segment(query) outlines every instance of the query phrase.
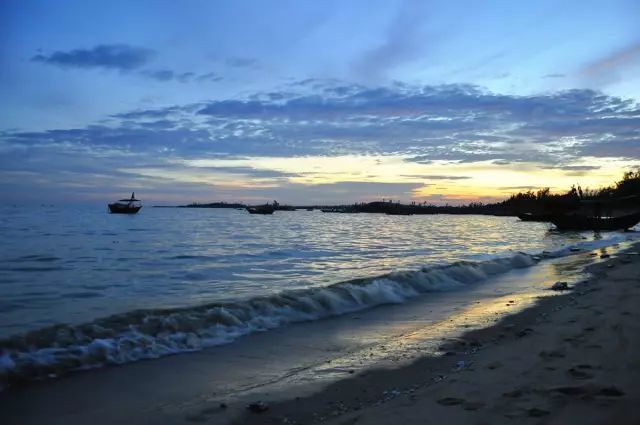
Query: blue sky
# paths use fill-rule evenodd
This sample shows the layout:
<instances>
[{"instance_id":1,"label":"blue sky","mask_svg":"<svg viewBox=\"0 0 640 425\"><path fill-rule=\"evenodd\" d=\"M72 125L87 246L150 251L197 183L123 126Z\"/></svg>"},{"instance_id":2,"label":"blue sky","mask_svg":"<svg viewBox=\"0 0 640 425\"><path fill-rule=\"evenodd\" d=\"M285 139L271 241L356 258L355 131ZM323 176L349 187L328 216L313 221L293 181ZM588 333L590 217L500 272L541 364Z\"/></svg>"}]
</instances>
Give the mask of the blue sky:
<instances>
[{"instance_id":1,"label":"blue sky","mask_svg":"<svg viewBox=\"0 0 640 425\"><path fill-rule=\"evenodd\" d=\"M95 203L134 189L147 201L173 203L227 199L255 201L277 198L285 202L333 202L387 198L441 203L499 199L520 188L550 186L558 191L575 182L588 186L605 185L640 162L640 3L635 1L512 2L388 1L254 1L182 2L4 1L0 6L0 189L4 198L17 203L75 199Z\"/></svg>"}]
</instances>

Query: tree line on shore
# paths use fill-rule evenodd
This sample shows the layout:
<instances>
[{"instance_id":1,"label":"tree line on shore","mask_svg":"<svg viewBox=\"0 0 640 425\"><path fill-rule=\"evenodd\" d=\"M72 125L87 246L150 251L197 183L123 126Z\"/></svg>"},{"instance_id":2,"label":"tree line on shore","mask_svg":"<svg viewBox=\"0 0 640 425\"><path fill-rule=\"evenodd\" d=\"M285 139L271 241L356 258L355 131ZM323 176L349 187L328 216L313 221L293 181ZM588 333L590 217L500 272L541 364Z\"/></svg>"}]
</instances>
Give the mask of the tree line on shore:
<instances>
[{"instance_id":1,"label":"tree line on shore","mask_svg":"<svg viewBox=\"0 0 640 425\"><path fill-rule=\"evenodd\" d=\"M494 204L515 214L522 212L545 213L559 213L592 207L614 209L624 209L640 207L640 170L624 172L622 179L609 186L595 189L583 188L579 185L573 185L566 193L552 194L549 188L543 188L535 192L531 191L517 193L505 201Z\"/></svg>"},{"instance_id":2,"label":"tree line on shore","mask_svg":"<svg viewBox=\"0 0 640 425\"><path fill-rule=\"evenodd\" d=\"M504 201L486 204L477 202L457 206L453 205L412 204L408 205L386 201L357 204L343 207L346 212L363 212L397 214L477 214L510 216L525 213L563 213L580 210L589 213L591 209L619 210L636 209L640 208L640 170L625 172L622 179L609 186L595 189L583 188L579 185L573 185L567 192L553 194L547 186L536 191L531 190L514 194Z\"/></svg>"},{"instance_id":3,"label":"tree line on shore","mask_svg":"<svg viewBox=\"0 0 640 425\"><path fill-rule=\"evenodd\" d=\"M473 202L465 205L437 205L422 203L403 204L389 200L324 207L308 205L295 207L286 205L282 206L274 202L280 209L285 210L319 208L332 212L355 213L381 213L405 215L414 214L476 214L509 216L524 213L564 213L581 209L587 212L593 208L610 210L617 209L623 210L634 209L640 209L640 170L625 172L620 180L609 186L595 189L583 188L579 185L574 185L567 191L563 193L551 193L550 188L546 187L535 191L530 190L511 195L508 199L494 203ZM193 203L181 207L194 208L243 208L247 205L239 203L213 202L215 203Z\"/></svg>"}]
</instances>

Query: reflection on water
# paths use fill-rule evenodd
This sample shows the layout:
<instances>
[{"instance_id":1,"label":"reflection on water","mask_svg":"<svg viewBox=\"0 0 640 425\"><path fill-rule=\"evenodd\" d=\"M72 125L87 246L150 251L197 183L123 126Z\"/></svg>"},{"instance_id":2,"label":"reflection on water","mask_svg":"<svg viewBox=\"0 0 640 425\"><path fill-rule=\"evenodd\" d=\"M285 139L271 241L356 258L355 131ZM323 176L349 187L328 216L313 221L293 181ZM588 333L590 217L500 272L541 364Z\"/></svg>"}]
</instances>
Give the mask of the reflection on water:
<instances>
[{"instance_id":1,"label":"reflection on water","mask_svg":"<svg viewBox=\"0 0 640 425\"><path fill-rule=\"evenodd\" d=\"M590 234L549 232L547 223L523 223L512 217L465 216L392 216L369 214L324 214L316 211L278 212L272 216L257 216L234 210L182 209L148 209L135 216L106 214L101 208L37 208L33 209L5 208L0 210L0 250L0 336L59 322L85 322L94 318L135 309L197 305L207 302L236 300L290 289L327 285L354 278L375 276L391 271L465 260L481 260L518 251L539 252L594 237Z\"/></svg>"}]
</instances>

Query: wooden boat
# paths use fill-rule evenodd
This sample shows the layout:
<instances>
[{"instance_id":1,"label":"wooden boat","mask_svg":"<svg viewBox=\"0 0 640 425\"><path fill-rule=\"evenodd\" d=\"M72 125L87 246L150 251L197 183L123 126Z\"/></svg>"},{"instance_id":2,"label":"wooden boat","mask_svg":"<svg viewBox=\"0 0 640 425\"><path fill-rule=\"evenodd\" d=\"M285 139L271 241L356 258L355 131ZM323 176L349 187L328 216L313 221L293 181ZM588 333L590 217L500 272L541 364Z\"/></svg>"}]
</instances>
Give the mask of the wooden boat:
<instances>
[{"instance_id":1,"label":"wooden boat","mask_svg":"<svg viewBox=\"0 0 640 425\"><path fill-rule=\"evenodd\" d=\"M108 204L108 206L110 213L119 214L137 214L142 207L139 200L135 198L135 194L132 192L131 198L127 199L122 199L114 203Z\"/></svg>"},{"instance_id":2,"label":"wooden boat","mask_svg":"<svg viewBox=\"0 0 640 425\"><path fill-rule=\"evenodd\" d=\"M246 210L251 214L260 214L264 215L273 214L276 208L274 206L267 204L263 205L246 207Z\"/></svg>"},{"instance_id":3,"label":"wooden boat","mask_svg":"<svg viewBox=\"0 0 640 425\"><path fill-rule=\"evenodd\" d=\"M616 217L602 217L586 216L574 214L553 215L550 221L555 225L558 230L624 230L631 228L640 222L640 212Z\"/></svg>"},{"instance_id":4,"label":"wooden boat","mask_svg":"<svg viewBox=\"0 0 640 425\"><path fill-rule=\"evenodd\" d=\"M519 213L521 214L517 214L517 216L521 221L534 222L550 222L552 217L555 215L551 214L545 214L523 213Z\"/></svg>"}]
</instances>

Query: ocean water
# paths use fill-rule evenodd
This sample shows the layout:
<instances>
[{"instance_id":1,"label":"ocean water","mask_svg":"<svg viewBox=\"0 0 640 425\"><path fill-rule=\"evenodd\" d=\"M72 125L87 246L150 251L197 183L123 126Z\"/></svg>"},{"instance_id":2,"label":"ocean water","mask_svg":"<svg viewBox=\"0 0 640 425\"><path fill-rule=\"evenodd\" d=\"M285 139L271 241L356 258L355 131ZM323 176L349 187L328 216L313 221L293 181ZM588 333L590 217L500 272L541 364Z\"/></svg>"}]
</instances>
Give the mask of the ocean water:
<instances>
[{"instance_id":1,"label":"ocean water","mask_svg":"<svg viewBox=\"0 0 640 425\"><path fill-rule=\"evenodd\" d=\"M463 291L467 286L490 283L492 277L517 268L531 267L548 258L572 254L571 247L591 248L613 244L634 236L628 233L554 232L544 223L524 223L513 217L433 215L425 216L390 216L374 214L329 214L316 211L277 212L272 216L258 216L234 209L182 209L145 207L138 216L111 215L99 207L43 207L28 209L5 207L0 210L0 384L18 378L40 378L79 369L157 357L230 342L243 335L303 321L316 320L422 296L434 292Z\"/></svg>"}]
</instances>

